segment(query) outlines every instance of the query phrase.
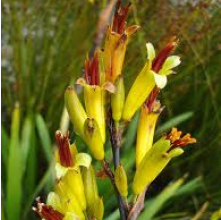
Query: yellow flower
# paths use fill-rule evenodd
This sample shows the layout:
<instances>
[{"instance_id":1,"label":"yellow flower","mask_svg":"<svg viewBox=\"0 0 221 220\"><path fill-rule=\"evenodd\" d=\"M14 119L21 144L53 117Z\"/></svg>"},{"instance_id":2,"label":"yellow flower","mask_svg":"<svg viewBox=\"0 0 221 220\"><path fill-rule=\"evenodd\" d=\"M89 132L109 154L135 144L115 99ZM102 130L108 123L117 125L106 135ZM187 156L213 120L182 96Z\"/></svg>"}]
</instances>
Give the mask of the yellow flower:
<instances>
[{"instance_id":1,"label":"yellow flower","mask_svg":"<svg viewBox=\"0 0 221 220\"><path fill-rule=\"evenodd\" d=\"M182 148L180 147L183 147L187 145L192 143L196 143L196 139L191 137L190 134L186 134L185 136L181 137L182 132L177 131L177 129L173 128L170 134L163 137L153 145L153 146L145 155L143 159L137 168L134 178L132 187L135 194L137 195L143 192L143 191L147 185L148 185L157 177L170 161L171 159L180 155L184 152Z\"/></svg>"},{"instance_id":2,"label":"yellow flower","mask_svg":"<svg viewBox=\"0 0 221 220\"><path fill-rule=\"evenodd\" d=\"M96 122L98 125L101 135L103 143L105 143L106 138L105 125L105 117L104 104L105 90L109 91L110 92L114 92L114 88L113 84L109 82L105 82L101 85L101 77L99 67L99 53L100 52L96 51L90 61L88 57L87 57L85 61L85 73L84 78L80 78L77 80L77 84L83 85L84 89L84 98L87 115L89 118L93 118Z\"/></svg>"},{"instance_id":3,"label":"yellow flower","mask_svg":"<svg viewBox=\"0 0 221 220\"><path fill-rule=\"evenodd\" d=\"M121 1L118 1L116 8L114 17L111 25L108 27L105 41L104 52L104 65L105 71L106 81L110 81L114 83L117 77L122 74L122 69L124 61L126 49L129 38L132 34L136 32L139 27L140 26L134 25L135 26L126 27L126 19L129 11L130 3L126 6L121 5Z\"/></svg>"},{"instance_id":4,"label":"yellow flower","mask_svg":"<svg viewBox=\"0 0 221 220\"><path fill-rule=\"evenodd\" d=\"M55 192L50 192L47 199L47 205L40 202L40 200L37 201L37 207L32 208L42 217L47 220L70 220L72 219L85 220L84 212L86 211L86 200L83 181L81 171L79 166L83 166L87 168L91 167L91 158L89 154L83 153L78 153L75 147L69 143L69 138L68 134L64 135L58 130L55 135L58 146L58 157L57 162L55 167L56 173L56 179Z\"/></svg>"},{"instance_id":5,"label":"yellow flower","mask_svg":"<svg viewBox=\"0 0 221 220\"><path fill-rule=\"evenodd\" d=\"M155 58L155 51L153 46L150 42L146 44L147 52L147 61L145 65L141 71L138 75L129 92L126 99L122 116L123 120L130 120L138 109L139 109L155 87L160 89L164 88L167 82L167 75L173 74L172 69L180 64L180 58L177 56L168 56L173 51L177 44L178 43L174 41L167 44L159 53Z\"/></svg>"},{"instance_id":6,"label":"yellow flower","mask_svg":"<svg viewBox=\"0 0 221 220\"><path fill-rule=\"evenodd\" d=\"M154 95L154 92L150 97L142 106L139 120L138 125L137 135L136 146L136 167L138 167L143 158L147 152L151 149L153 142L154 135L156 123L159 116L163 108L161 108L160 102L155 100L156 97L159 91L156 91Z\"/></svg>"},{"instance_id":7,"label":"yellow flower","mask_svg":"<svg viewBox=\"0 0 221 220\"><path fill-rule=\"evenodd\" d=\"M151 68L153 71L154 76L156 84L157 87L161 89L165 87L167 83L167 78L166 76L171 74L173 73L172 69L179 65L181 63L180 58L180 57L175 55L171 56L168 55L175 49L177 45L177 41L174 41L170 42L159 52L157 56L155 56L155 51L153 46L151 43L147 43L146 45L148 57L146 58L151 61Z\"/></svg>"}]
</instances>

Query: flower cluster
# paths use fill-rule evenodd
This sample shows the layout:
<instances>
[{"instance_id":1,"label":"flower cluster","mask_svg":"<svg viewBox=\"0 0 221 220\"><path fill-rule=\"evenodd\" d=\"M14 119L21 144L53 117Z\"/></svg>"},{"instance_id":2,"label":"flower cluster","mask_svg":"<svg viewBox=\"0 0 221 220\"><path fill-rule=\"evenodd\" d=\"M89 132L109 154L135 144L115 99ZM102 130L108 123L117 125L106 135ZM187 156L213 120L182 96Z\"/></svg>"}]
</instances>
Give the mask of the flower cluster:
<instances>
[{"instance_id":1,"label":"flower cluster","mask_svg":"<svg viewBox=\"0 0 221 220\"><path fill-rule=\"evenodd\" d=\"M126 209L126 216L130 211L128 207L133 207L127 204L128 188L126 171L120 161L119 151L121 146L121 137L120 124L128 124L136 112L140 111L137 133L136 146L136 170L132 184L133 195L139 195L145 191L146 186L150 184L160 173L164 169L171 159L182 154L185 145L197 142L188 134L181 137L182 133L175 128L173 128L170 134L164 136L154 144L153 143L155 128L158 118L163 109L160 102L157 97L161 89L165 87L167 83L167 77L173 73L173 68L177 67L180 63L180 57L171 54L175 49L178 43L177 39L172 39L157 55L151 42L146 44L147 54L147 58L144 66L138 74L127 95L125 94L124 81L124 77L122 72L125 54L129 38L137 31L139 27L135 25L127 27L126 20L129 10L130 5L124 6L118 1L115 14L111 23L107 29L104 50L97 49L94 53L92 57L87 56L85 60L85 66L84 77L78 79L76 84L83 86L84 100L81 102L73 86L69 86L65 92L65 103L70 119L73 124L75 133L81 137L88 147L90 152L94 159L102 162L103 168L100 175L110 178L119 198L119 203L125 203L120 206L120 210ZM103 217L104 208L102 199L99 197L94 169L91 163L92 159L90 155L85 153L78 153L75 144L70 144L68 134L64 135L58 130L55 135L58 146L58 152L56 156L56 183L54 192L49 193L46 204L42 203L38 197L37 202L37 206L33 208L41 217L47 220L94 219L101 220ZM111 139L115 170L112 172L105 159L105 151L104 147L107 136L106 132L109 127L109 135ZM123 215L121 211L121 218L126 219Z\"/></svg>"},{"instance_id":2,"label":"flower cluster","mask_svg":"<svg viewBox=\"0 0 221 220\"><path fill-rule=\"evenodd\" d=\"M56 155L56 180L55 191L49 193L47 200L47 204L42 203L38 197L37 202L37 207L32 208L42 217L47 220L85 220L85 212L87 212L87 216L93 219L102 220L104 208L102 199L99 197L96 182L94 170L91 164L91 158L89 154L83 153L78 153L75 144L70 145L68 135L62 135L60 131L57 131L55 135L58 146L58 155Z\"/></svg>"}]
</instances>

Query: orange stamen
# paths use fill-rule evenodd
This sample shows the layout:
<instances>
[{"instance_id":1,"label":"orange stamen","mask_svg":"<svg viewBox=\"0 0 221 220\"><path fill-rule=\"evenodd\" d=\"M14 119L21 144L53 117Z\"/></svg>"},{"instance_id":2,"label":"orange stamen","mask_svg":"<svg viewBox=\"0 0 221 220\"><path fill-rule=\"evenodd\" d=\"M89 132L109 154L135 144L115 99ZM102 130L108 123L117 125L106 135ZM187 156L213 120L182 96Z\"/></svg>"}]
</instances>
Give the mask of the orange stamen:
<instances>
[{"instance_id":1,"label":"orange stamen","mask_svg":"<svg viewBox=\"0 0 221 220\"><path fill-rule=\"evenodd\" d=\"M171 132L170 133L170 134L165 136L166 138L166 139L170 140L171 144L171 149L170 147L169 151L177 147L183 147L189 144L196 143L196 139L191 137L192 136L188 133L182 137L181 138L182 132L177 130L177 128L172 128Z\"/></svg>"}]
</instances>

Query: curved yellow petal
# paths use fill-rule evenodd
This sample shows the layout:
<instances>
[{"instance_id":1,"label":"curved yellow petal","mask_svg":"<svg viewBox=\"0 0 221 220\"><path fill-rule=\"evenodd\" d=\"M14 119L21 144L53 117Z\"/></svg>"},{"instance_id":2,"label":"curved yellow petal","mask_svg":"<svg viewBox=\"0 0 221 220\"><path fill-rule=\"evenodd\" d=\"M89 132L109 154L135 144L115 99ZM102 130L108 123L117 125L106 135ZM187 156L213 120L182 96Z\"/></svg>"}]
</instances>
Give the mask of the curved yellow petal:
<instances>
[{"instance_id":1,"label":"curved yellow petal","mask_svg":"<svg viewBox=\"0 0 221 220\"><path fill-rule=\"evenodd\" d=\"M156 142L152 148L147 152L137 169L134 178L132 188L133 188L133 192L137 195L143 192L143 191L147 185L148 185L156 178L169 162L171 158L167 153L170 147L170 141L163 138L160 139L160 140Z\"/></svg>"},{"instance_id":2,"label":"curved yellow petal","mask_svg":"<svg viewBox=\"0 0 221 220\"><path fill-rule=\"evenodd\" d=\"M150 62L147 62L144 67L141 71L137 77L128 94L125 102L123 111L122 118L125 120L130 120L138 109L140 108L151 92L155 86L156 85L155 82L153 71L150 70Z\"/></svg>"}]
</instances>

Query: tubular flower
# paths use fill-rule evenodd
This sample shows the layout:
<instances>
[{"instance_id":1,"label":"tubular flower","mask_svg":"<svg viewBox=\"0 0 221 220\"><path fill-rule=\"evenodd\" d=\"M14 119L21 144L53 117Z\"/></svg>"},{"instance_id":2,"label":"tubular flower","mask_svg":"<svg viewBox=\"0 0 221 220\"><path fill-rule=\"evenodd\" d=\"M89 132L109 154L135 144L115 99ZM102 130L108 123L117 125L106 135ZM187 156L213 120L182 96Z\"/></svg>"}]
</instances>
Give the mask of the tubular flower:
<instances>
[{"instance_id":1,"label":"tubular flower","mask_svg":"<svg viewBox=\"0 0 221 220\"><path fill-rule=\"evenodd\" d=\"M148 185L157 177L170 161L171 159L180 155L184 152L182 148L180 147L183 147L189 144L196 143L196 139L191 137L190 134L186 134L185 136L181 137L182 131L177 131L176 127L175 129L174 127L169 135L164 135L160 140L156 142L153 146L145 155L139 166L137 168L133 182L133 189L134 193L138 195L138 194L142 193L146 186Z\"/></svg>"},{"instance_id":2,"label":"tubular flower","mask_svg":"<svg viewBox=\"0 0 221 220\"><path fill-rule=\"evenodd\" d=\"M111 81L113 84L119 75L121 75L123 63L124 63L125 54L128 41L131 35L136 32L139 27L140 26L134 25L135 26L126 27L126 20L128 15L130 4L126 6L122 6L120 1L118 1L114 17L111 25L108 27L105 41L104 52L104 65L105 71L106 81Z\"/></svg>"},{"instance_id":3,"label":"tubular flower","mask_svg":"<svg viewBox=\"0 0 221 220\"><path fill-rule=\"evenodd\" d=\"M146 44L147 52L147 61L145 65L137 77L129 92L125 102L122 118L125 120L130 120L133 116L137 110L138 110L148 97L155 87L159 89L164 88L167 82L167 75L173 73L172 69L180 64L180 58L177 56L168 56L175 48L177 44L177 41L172 41L165 46L159 53L155 58L155 51L153 46L150 42Z\"/></svg>"},{"instance_id":4,"label":"tubular flower","mask_svg":"<svg viewBox=\"0 0 221 220\"><path fill-rule=\"evenodd\" d=\"M138 124L137 136L136 145L136 166L137 168L145 155L150 149L152 147L155 129L156 123L159 116L163 109L161 106L160 102L155 100L156 97L158 93L158 91L156 91L150 95L148 100L142 105L141 110L140 116Z\"/></svg>"},{"instance_id":5,"label":"tubular flower","mask_svg":"<svg viewBox=\"0 0 221 220\"><path fill-rule=\"evenodd\" d=\"M121 195L121 196L126 197L127 197L128 193L128 189L127 178L126 172L122 164L119 164L116 169L115 172L114 177L115 175L115 183L118 190Z\"/></svg>"},{"instance_id":6,"label":"tubular flower","mask_svg":"<svg viewBox=\"0 0 221 220\"><path fill-rule=\"evenodd\" d=\"M79 166L89 167L91 163L91 158L88 154L84 153L78 153L75 146L69 144L69 135L64 135L59 131L55 132L55 136L58 146L58 155L57 162L55 167L56 171L56 179L55 192L49 193L47 200L47 205L37 202L37 208L33 208L41 217L47 220L58 220L62 219L67 220L72 219L85 220L84 212L86 209L86 201L81 171Z\"/></svg>"},{"instance_id":7,"label":"tubular flower","mask_svg":"<svg viewBox=\"0 0 221 220\"><path fill-rule=\"evenodd\" d=\"M93 118L97 123L100 131L103 142L104 143L106 138L105 129L105 119L104 102L105 90L112 92L114 91L114 87L111 83L107 82L106 82L101 85L101 77L99 73L99 61L98 52L97 50L91 60L89 60L88 55L85 61L85 73L84 78L81 78L77 80L77 84L83 85L84 89L84 98L87 115L89 118Z\"/></svg>"},{"instance_id":8,"label":"tubular flower","mask_svg":"<svg viewBox=\"0 0 221 220\"><path fill-rule=\"evenodd\" d=\"M83 138L84 138L84 123L87 117L86 113L78 97L74 88L75 87L70 86L66 89L65 96L65 102L68 113L71 120L74 126L74 128L75 132Z\"/></svg>"}]
</instances>

